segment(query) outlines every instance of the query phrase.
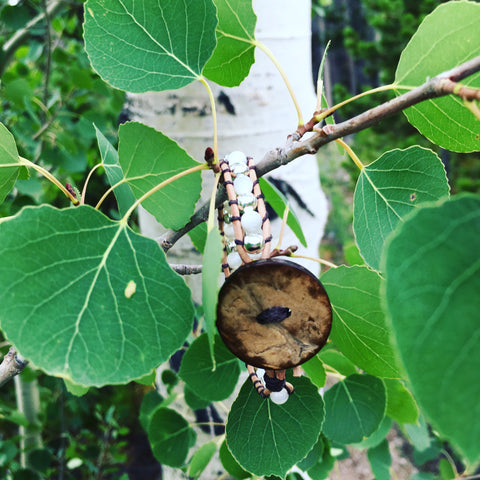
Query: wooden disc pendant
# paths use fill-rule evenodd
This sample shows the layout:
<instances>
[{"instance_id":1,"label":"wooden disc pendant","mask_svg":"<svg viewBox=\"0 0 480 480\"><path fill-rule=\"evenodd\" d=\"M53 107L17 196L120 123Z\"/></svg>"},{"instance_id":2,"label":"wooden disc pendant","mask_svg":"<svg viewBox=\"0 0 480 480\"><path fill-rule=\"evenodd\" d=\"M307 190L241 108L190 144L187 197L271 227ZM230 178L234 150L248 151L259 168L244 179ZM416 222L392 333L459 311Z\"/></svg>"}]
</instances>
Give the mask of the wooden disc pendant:
<instances>
[{"instance_id":1,"label":"wooden disc pendant","mask_svg":"<svg viewBox=\"0 0 480 480\"><path fill-rule=\"evenodd\" d=\"M315 355L325 344L331 329L332 317L331 305L326 292L319 280L308 270L290 261L283 259L269 259L255 261L244 265L227 278L220 291L217 308L217 328L226 346L241 360L255 367L278 370L292 368L305 362Z\"/></svg>"}]
</instances>

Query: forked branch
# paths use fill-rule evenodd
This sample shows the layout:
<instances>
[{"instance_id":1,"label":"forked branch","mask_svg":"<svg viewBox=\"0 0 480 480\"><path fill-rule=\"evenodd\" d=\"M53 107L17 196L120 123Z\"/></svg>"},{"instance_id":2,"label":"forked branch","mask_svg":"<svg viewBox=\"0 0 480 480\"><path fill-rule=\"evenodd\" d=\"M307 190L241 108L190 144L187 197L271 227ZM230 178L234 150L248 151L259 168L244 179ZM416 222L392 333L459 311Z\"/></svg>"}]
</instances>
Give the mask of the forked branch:
<instances>
[{"instance_id":1,"label":"forked branch","mask_svg":"<svg viewBox=\"0 0 480 480\"><path fill-rule=\"evenodd\" d=\"M8 352L4 357L2 362L0 365L0 387L17 375L24 369L28 362L21 358L16 352L15 348L11 347Z\"/></svg>"},{"instance_id":2,"label":"forked branch","mask_svg":"<svg viewBox=\"0 0 480 480\"><path fill-rule=\"evenodd\" d=\"M459 82L471 75L480 71L480 55L448 71L442 73L429 80L422 85L407 92L389 101L338 124L325 126L306 139L299 138L298 134L292 134L289 138L286 145L269 151L257 165L257 176L262 176L283 165L287 164L297 158L307 154L314 154L323 146L339 138L347 136L368 128L386 118L424 101L452 94L458 96L467 101L479 99L479 89L462 86ZM208 202L199 207L186 225L178 230L168 230L160 239L160 244L166 252L184 235L199 224L207 220L209 207ZM227 197L224 186L219 187L216 198L216 206L220 207Z\"/></svg>"}]
</instances>

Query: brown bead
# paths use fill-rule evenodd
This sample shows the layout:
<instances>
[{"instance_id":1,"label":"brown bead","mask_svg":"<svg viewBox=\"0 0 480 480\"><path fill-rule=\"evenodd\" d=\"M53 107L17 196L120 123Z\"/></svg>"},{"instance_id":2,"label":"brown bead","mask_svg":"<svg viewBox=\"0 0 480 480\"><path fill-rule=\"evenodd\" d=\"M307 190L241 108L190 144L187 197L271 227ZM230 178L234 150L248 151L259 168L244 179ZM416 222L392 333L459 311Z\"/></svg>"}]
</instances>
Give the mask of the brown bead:
<instances>
[{"instance_id":1,"label":"brown bead","mask_svg":"<svg viewBox=\"0 0 480 480\"><path fill-rule=\"evenodd\" d=\"M217 328L227 347L238 357L249 365L274 370L292 368L305 362L316 354L325 344L331 329L332 317L331 306L326 292L319 280L308 270L290 261L283 259L257 260L241 267L228 277L220 290L217 308ZM269 321L272 315L277 317Z\"/></svg>"}]
</instances>

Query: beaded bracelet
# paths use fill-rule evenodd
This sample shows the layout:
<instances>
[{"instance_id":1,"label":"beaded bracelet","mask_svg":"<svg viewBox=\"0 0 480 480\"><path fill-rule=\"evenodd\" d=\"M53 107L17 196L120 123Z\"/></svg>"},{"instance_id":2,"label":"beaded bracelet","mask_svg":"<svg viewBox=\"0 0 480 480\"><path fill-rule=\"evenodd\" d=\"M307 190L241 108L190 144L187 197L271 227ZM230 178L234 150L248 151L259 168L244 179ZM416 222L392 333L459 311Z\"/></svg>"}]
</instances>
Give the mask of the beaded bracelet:
<instances>
[{"instance_id":1,"label":"beaded bracelet","mask_svg":"<svg viewBox=\"0 0 480 480\"><path fill-rule=\"evenodd\" d=\"M265 259L270 257L271 244L272 236L270 232L270 224L262 192L259 184L253 159L245 156L242 152L234 151L228 155L220 163L220 168L223 174L223 178L228 197L228 209L224 207L219 209L219 227L224 239L224 256L222 267L226 277L230 276L230 270L234 270L243 264L261 258Z\"/></svg>"}]
</instances>

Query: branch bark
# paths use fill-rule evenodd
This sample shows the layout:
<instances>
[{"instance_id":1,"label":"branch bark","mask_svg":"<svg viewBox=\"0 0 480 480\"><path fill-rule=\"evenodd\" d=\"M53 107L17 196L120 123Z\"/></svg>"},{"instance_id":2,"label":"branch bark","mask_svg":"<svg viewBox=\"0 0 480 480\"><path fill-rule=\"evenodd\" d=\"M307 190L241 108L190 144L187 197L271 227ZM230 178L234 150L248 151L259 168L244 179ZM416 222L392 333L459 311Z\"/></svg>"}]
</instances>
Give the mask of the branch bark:
<instances>
[{"instance_id":1,"label":"branch bark","mask_svg":"<svg viewBox=\"0 0 480 480\"><path fill-rule=\"evenodd\" d=\"M24 369L28 362L17 355L15 350L12 346L4 357L2 362L0 365L0 387L17 375Z\"/></svg>"},{"instance_id":2,"label":"branch bark","mask_svg":"<svg viewBox=\"0 0 480 480\"><path fill-rule=\"evenodd\" d=\"M348 120L338 124L325 126L303 141L297 134L290 135L285 146L269 151L257 165L257 172L258 178L281 166L285 165L303 155L314 154L323 146L339 138L347 136L368 128L386 118L426 100L453 94L460 96L466 100L477 99L479 90L462 86L458 82L471 75L480 71L480 55L448 71L441 73L418 87ZM207 202L199 207L186 225L178 230L168 230L159 240L163 249L167 251L184 235L199 224L207 220L209 207ZM225 188L220 185L216 197L216 208L220 207L227 198Z\"/></svg>"}]
</instances>

